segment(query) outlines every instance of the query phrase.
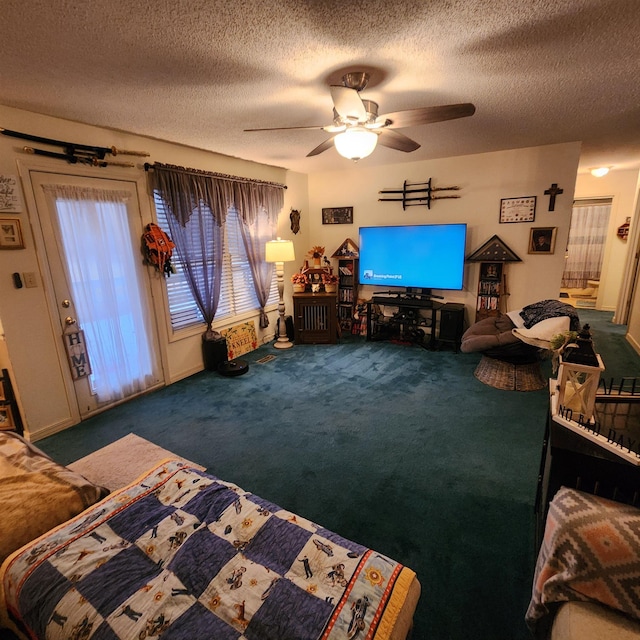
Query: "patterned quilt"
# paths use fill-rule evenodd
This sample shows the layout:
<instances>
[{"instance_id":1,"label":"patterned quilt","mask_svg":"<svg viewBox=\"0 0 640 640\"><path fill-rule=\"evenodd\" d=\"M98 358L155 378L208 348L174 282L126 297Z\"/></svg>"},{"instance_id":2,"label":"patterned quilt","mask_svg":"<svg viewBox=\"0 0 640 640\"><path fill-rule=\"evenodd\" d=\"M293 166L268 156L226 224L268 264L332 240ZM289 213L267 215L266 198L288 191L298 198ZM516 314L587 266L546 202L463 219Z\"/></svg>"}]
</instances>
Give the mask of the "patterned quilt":
<instances>
[{"instance_id":1,"label":"patterned quilt","mask_svg":"<svg viewBox=\"0 0 640 640\"><path fill-rule=\"evenodd\" d=\"M528 626L537 638L546 638L556 610L561 603L573 600L602 603L640 620L640 509L563 487L558 492L550 504L543 541L536 566L532 597L526 616Z\"/></svg>"},{"instance_id":2,"label":"patterned quilt","mask_svg":"<svg viewBox=\"0 0 640 640\"><path fill-rule=\"evenodd\" d=\"M121 490L13 554L0 570L3 604L22 631L31 638L125 640L152 638L174 639L215 638L219 640L320 640L380 638L375 632L390 625L415 574L393 560L347 540L303 518L180 461L168 461L156 467L135 484Z\"/></svg>"}]
</instances>

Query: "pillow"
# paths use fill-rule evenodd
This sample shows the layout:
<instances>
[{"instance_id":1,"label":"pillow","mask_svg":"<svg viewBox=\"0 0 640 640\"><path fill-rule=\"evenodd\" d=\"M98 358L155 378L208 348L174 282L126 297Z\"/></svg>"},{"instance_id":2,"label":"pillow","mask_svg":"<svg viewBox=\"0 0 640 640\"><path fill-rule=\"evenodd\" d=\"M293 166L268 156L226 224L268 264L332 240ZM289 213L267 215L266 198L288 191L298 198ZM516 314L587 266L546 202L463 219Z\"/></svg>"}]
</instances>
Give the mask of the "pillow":
<instances>
[{"instance_id":1,"label":"pillow","mask_svg":"<svg viewBox=\"0 0 640 640\"><path fill-rule=\"evenodd\" d=\"M487 317L475 323L468 328L462 336L460 350L464 353L480 352L501 347L519 342L518 338L513 335L514 324L504 313L503 315Z\"/></svg>"},{"instance_id":2,"label":"pillow","mask_svg":"<svg viewBox=\"0 0 640 640\"><path fill-rule=\"evenodd\" d=\"M520 310L512 311L505 313L512 321L516 328L524 327L525 323L524 319L521 314L521 308Z\"/></svg>"},{"instance_id":3,"label":"pillow","mask_svg":"<svg viewBox=\"0 0 640 640\"><path fill-rule=\"evenodd\" d=\"M526 343L544 349L551 349L550 342L553 336L568 331L570 327L570 318L567 316L560 316L545 319L537 323L529 329L524 327L513 329L513 334Z\"/></svg>"},{"instance_id":4,"label":"pillow","mask_svg":"<svg viewBox=\"0 0 640 640\"><path fill-rule=\"evenodd\" d=\"M19 435L9 432L0 432L0 503L4 512L0 521L0 564L8 556L23 545L76 515L108 495L108 489L95 485L82 476L53 461L50 457Z\"/></svg>"}]
</instances>

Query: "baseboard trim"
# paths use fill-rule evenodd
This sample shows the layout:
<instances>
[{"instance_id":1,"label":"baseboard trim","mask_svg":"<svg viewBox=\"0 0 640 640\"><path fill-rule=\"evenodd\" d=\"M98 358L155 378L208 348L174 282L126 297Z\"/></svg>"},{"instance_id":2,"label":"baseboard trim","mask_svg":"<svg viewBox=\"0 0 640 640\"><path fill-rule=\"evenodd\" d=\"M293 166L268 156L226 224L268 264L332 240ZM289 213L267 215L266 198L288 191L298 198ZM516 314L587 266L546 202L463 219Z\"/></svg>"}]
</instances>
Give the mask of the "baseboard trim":
<instances>
[{"instance_id":1,"label":"baseboard trim","mask_svg":"<svg viewBox=\"0 0 640 640\"><path fill-rule=\"evenodd\" d=\"M640 354L640 343L638 343L628 332L625 337L626 339L632 347L637 353L639 356Z\"/></svg>"},{"instance_id":2,"label":"baseboard trim","mask_svg":"<svg viewBox=\"0 0 640 640\"><path fill-rule=\"evenodd\" d=\"M27 425L25 428L24 437L31 442L34 442L56 434L77 424L72 420L64 420L45 427L36 431L30 430Z\"/></svg>"}]
</instances>

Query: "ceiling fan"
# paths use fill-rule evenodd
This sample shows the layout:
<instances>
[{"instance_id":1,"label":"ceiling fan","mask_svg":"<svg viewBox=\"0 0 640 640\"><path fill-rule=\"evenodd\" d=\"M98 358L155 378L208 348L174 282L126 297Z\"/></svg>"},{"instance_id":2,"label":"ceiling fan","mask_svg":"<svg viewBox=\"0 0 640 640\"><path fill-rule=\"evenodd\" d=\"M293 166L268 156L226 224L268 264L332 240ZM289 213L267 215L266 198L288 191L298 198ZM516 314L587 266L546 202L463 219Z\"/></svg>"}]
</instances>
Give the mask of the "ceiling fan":
<instances>
[{"instance_id":1,"label":"ceiling fan","mask_svg":"<svg viewBox=\"0 0 640 640\"><path fill-rule=\"evenodd\" d=\"M359 93L367 86L370 75L365 72L351 72L342 77L343 85L331 85L330 89L333 102L333 124L324 126L288 127L245 129L246 132L282 130L323 130L333 135L308 153L307 157L315 156L325 151L335 144L336 149L341 156L356 161L371 154L378 143L384 146L405 152L416 151L421 145L394 129L443 121L471 116L475 111L475 105L468 103L419 108L378 115L378 104L370 100L362 99Z\"/></svg>"}]
</instances>

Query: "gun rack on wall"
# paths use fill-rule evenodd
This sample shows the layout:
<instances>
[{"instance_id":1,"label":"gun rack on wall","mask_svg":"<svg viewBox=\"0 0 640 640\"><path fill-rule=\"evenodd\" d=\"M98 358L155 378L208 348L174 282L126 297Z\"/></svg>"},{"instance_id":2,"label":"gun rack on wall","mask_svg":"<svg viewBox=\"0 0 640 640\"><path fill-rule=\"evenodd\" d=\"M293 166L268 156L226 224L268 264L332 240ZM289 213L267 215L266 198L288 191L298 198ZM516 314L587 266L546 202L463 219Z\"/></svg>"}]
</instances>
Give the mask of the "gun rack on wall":
<instances>
[{"instance_id":1,"label":"gun rack on wall","mask_svg":"<svg viewBox=\"0 0 640 640\"><path fill-rule=\"evenodd\" d=\"M456 199L462 196L455 194L434 196L433 193L437 192L454 191L461 189L457 186L445 187L432 187L432 178L429 178L427 182L421 183L410 183L404 181L402 189L383 189L377 193L384 195L390 195L393 197L381 197L377 201L387 201L402 202L403 211L410 206L425 206L430 209L432 201L444 199Z\"/></svg>"},{"instance_id":2,"label":"gun rack on wall","mask_svg":"<svg viewBox=\"0 0 640 640\"><path fill-rule=\"evenodd\" d=\"M131 168L135 167L135 163L110 160L105 159L107 155L115 156L122 155L145 157L150 156L148 152L119 149L114 146L110 147L103 147L62 141L0 128L0 134L32 142L61 148L63 151L53 151L26 146L22 147L23 151L30 154L64 160L71 164L82 164L101 167L114 166Z\"/></svg>"}]
</instances>

